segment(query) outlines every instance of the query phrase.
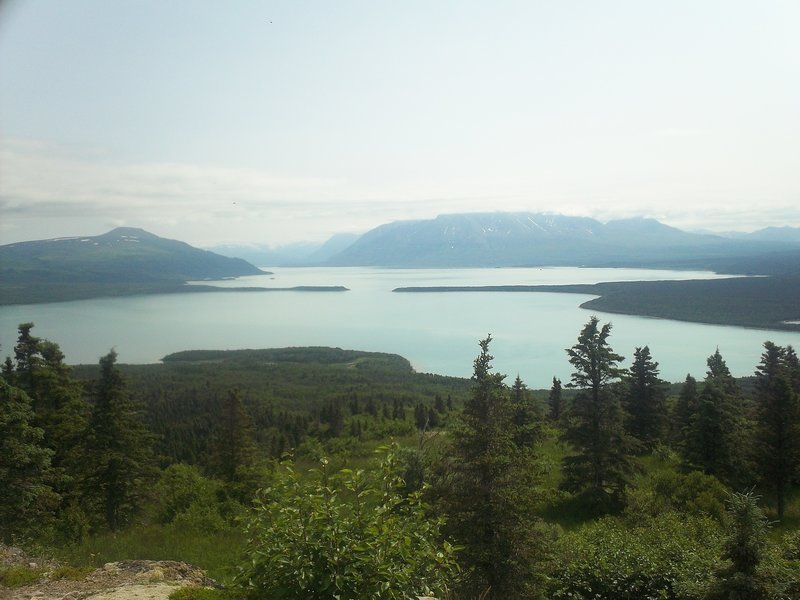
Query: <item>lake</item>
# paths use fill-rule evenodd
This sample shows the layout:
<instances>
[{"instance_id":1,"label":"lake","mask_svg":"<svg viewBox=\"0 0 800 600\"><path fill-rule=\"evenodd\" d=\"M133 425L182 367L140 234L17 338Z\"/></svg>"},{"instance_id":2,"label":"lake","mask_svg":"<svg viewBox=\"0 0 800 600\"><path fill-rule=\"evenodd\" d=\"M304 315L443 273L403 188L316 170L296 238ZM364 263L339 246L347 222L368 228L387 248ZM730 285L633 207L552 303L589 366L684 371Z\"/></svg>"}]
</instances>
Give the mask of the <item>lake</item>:
<instances>
[{"instance_id":1,"label":"lake","mask_svg":"<svg viewBox=\"0 0 800 600\"><path fill-rule=\"evenodd\" d=\"M571 371L564 349L571 347L592 313L578 307L592 296L546 293L394 293L390 290L403 286L553 284L719 277L713 273L632 269L557 268L439 269L318 268L273 268L274 274L213 283L222 286L292 287L302 285L347 286L348 292L247 292L175 294L87 300L61 303L0 307L0 354L12 354L19 322L35 322L34 334L59 343L69 363L93 363L114 347L121 363L155 363L168 353L190 349L227 349L296 346L328 346L395 353L407 357L418 371L469 377L480 339L491 333L495 369L509 375L509 384L518 373L530 387L549 387L554 375L567 382ZM800 333L696 324L649 318L597 313L602 322L613 322L610 344L616 352L630 359L636 346L648 345L666 380L682 381L689 372L699 379L705 375L707 357L718 347L732 372L738 376L752 374L759 360L764 340L800 347Z\"/></svg>"}]
</instances>

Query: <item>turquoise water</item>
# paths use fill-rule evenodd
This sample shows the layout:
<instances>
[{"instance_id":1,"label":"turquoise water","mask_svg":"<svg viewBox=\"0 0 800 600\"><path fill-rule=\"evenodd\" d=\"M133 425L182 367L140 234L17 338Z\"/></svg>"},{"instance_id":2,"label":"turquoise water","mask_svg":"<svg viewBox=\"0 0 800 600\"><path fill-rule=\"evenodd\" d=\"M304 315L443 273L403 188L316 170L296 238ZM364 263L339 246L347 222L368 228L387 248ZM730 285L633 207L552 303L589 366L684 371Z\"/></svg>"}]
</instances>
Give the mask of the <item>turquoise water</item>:
<instances>
[{"instance_id":1,"label":"turquoise water","mask_svg":"<svg viewBox=\"0 0 800 600\"><path fill-rule=\"evenodd\" d=\"M530 387L548 387L554 375L566 382L571 374L564 349L574 344L580 330L592 313L577 307L591 296L542 293L447 293L399 294L390 290L404 286L590 283L605 281L704 278L716 276L710 273L619 269L580 269L576 268L415 270L362 268L313 268L305 269L272 269L274 274L214 283L223 286L290 287L300 285L345 285L350 292L304 292L177 294L89 300L49 304L0 307L0 355L12 354L18 323L34 321L36 335L58 342L70 363L92 363L114 347L123 363L154 363L168 353L189 349L230 349L317 345L397 353L409 359L418 371L469 377L480 339L491 333L495 368L512 378L519 374ZM630 358L636 346L648 345L666 380L681 381L689 372L699 378L705 376L705 360L718 347L735 375L751 374L759 360L763 341L800 346L800 334L794 333L683 323L674 321L598 313L600 320L614 323L610 342L616 352Z\"/></svg>"}]
</instances>

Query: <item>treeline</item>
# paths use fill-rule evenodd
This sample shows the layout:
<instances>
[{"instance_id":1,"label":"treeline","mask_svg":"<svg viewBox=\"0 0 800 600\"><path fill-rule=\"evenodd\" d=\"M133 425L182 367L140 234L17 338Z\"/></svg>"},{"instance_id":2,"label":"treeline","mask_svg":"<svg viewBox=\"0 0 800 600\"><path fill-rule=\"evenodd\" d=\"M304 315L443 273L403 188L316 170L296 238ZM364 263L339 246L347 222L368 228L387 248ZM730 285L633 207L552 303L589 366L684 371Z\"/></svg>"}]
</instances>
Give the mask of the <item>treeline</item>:
<instances>
[{"instance_id":1,"label":"treeline","mask_svg":"<svg viewBox=\"0 0 800 600\"><path fill-rule=\"evenodd\" d=\"M75 542L104 527L117 529L129 523L138 510L154 501L150 486L172 465L188 465L194 475L219 480L224 500L248 505L256 489L267 482L276 461L287 454L313 461L326 454L363 454L382 440L444 425L468 388L468 381L413 372L408 362L400 356L325 348L291 348L282 350L180 353L167 357L162 365L118 365L115 351L100 359L98 366L67 367L57 343L34 336L32 322L20 325L12 356L7 357L2 369L3 411L2 431L3 457L0 534L6 542L27 535L45 535L57 542Z\"/></svg>"},{"instance_id":2,"label":"treeline","mask_svg":"<svg viewBox=\"0 0 800 600\"><path fill-rule=\"evenodd\" d=\"M794 500L800 471L800 369L794 349L766 342L751 385L744 389L730 373L719 350L709 356L704 378L689 377L672 393L647 345L636 348L628 370L610 343L611 327L592 317L565 354L573 369L570 382L555 380L546 396L534 394L518 376L511 384L492 368L491 335L482 341L470 381L418 374L401 357L318 348L263 351L178 353L161 365L118 365L112 351L94 367L67 368L57 344L31 335L32 323L21 324L13 358L6 359L0 384L0 536L6 541L38 540L54 545L76 545L107 530L124 532L132 519L161 528L161 535L183 536L187 530L212 538L233 532L246 538L236 590L252 598L405 598L428 593L451 598L792 598L800 596L800 534L794 531L798 513ZM364 458L392 437L405 440L404 446L381 450L380 465ZM767 513L780 524L772 535Z\"/></svg>"},{"instance_id":3,"label":"treeline","mask_svg":"<svg viewBox=\"0 0 800 600\"><path fill-rule=\"evenodd\" d=\"M362 452L364 447L389 437L409 435L420 429L438 427L446 423L455 406L460 406L469 388L469 382L461 379L414 372L407 360L396 355L325 348L288 348L284 349L182 352L167 356L161 365L120 365L133 398L142 407L148 427L156 435L155 448L163 466L176 462L191 463L207 469L219 416L232 391L236 393L252 426L252 434L261 459L280 459L285 452L315 458L325 453ZM72 369L76 377L87 382L97 378L97 367L83 365Z\"/></svg>"}]
</instances>

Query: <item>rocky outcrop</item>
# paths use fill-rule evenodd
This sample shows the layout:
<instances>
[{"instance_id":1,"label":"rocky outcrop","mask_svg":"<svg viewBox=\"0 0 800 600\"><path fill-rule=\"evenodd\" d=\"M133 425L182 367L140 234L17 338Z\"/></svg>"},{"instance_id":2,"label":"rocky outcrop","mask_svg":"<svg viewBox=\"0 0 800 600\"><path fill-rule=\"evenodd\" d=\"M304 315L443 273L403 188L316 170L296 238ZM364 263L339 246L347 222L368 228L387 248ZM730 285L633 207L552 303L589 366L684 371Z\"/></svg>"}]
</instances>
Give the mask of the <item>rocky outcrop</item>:
<instances>
[{"instance_id":1,"label":"rocky outcrop","mask_svg":"<svg viewBox=\"0 0 800 600\"><path fill-rule=\"evenodd\" d=\"M94 600L166 600L170 593L181 587L220 587L215 581L207 577L204 571L186 563L171 561L131 560L108 563L80 579L59 578L59 565L53 561L44 561L31 558L15 548L0 548L0 564L7 566L15 565L41 571L41 579L35 583L11 589L0 586L0 600L80 600L88 597Z\"/></svg>"}]
</instances>

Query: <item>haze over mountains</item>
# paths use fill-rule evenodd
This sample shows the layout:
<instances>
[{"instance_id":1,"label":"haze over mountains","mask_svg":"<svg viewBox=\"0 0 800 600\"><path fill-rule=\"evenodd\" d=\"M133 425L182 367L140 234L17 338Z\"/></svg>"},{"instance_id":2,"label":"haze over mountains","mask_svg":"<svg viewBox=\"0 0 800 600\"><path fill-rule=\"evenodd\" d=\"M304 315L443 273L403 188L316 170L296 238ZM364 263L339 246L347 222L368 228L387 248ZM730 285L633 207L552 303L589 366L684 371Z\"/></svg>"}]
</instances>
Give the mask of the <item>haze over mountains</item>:
<instances>
[{"instance_id":1,"label":"haze over mountains","mask_svg":"<svg viewBox=\"0 0 800 600\"><path fill-rule=\"evenodd\" d=\"M685 232L650 219L639 218L601 222L590 218L530 213L479 213L442 215L434 219L386 223L360 236L339 234L322 244L301 244L270 251L264 246L228 246L215 248L216 252L197 249L181 241L165 239L137 228L117 228L103 235L24 242L0 246L0 283L93 283L178 281L224 278L264 273L251 263L269 266L374 266L420 268L539 266L614 266L706 268L735 273L790 274L800 273L800 240L800 230L789 228L771 228L739 238Z\"/></svg>"},{"instance_id":2,"label":"haze over mountains","mask_svg":"<svg viewBox=\"0 0 800 600\"><path fill-rule=\"evenodd\" d=\"M431 220L400 221L384 224L358 237L336 236L315 250L307 246L294 253L290 246L268 255L237 254L257 264L280 266L310 265L327 266L458 267L544 266L643 266L712 267L718 261L736 266L738 259L783 253L781 260L794 260L795 251L800 249L800 230L793 228L771 228L735 237L685 232L652 219L638 218L601 222L590 218L538 213L476 213L443 215ZM216 252L233 255L243 249L234 247L215 247Z\"/></svg>"},{"instance_id":3,"label":"haze over mountains","mask_svg":"<svg viewBox=\"0 0 800 600\"><path fill-rule=\"evenodd\" d=\"M103 235L22 242L0 246L0 283L47 283L100 283L181 281L222 278L261 274L261 270L241 259L228 257L195 248L184 242L162 238L138 228L119 227Z\"/></svg>"},{"instance_id":4,"label":"haze over mountains","mask_svg":"<svg viewBox=\"0 0 800 600\"><path fill-rule=\"evenodd\" d=\"M739 301L738 313L726 305L732 283L709 282L698 296L698 285L691 282L671 283L670 311L654 309L657 303L651 299L646 306L629 307L631 298L644 298L647 290L632 283L623 290L604 288L604 311L657 316L752 326L754 321L734 315L747 316L772 302L780 305L762 325L787 328L797 319L796 291L800 285L800 243L790 241L796 232L786 228L767 229L742 239L685 232L650 219L627 219L603 223L589 218L524 213L447 214L430 220L394 222L382 225L353 240L351 236L335 236L320 247L296 246L305 258L284 254L285 265L405 267L412 268L551 266L629 267L709 270L730 274L770 276L766 278L746 278L734 295ZM241 258L227 257L133 228L117 228L103 235L24 242L0 246L0 304L23 304L142 294L221 292L235 289L186 283L190 281L229 278L266 273ZM300 290L269 285L265 287L235 287L239 291L255 292ZM345 286L306 286L303 291L346 291ZM709 307L703 314L684 310L688 305ZM614 295L625 298L628 305L611 304ZM659 286L657 299L667 293Z\"/></svg>"}]
</instances>

